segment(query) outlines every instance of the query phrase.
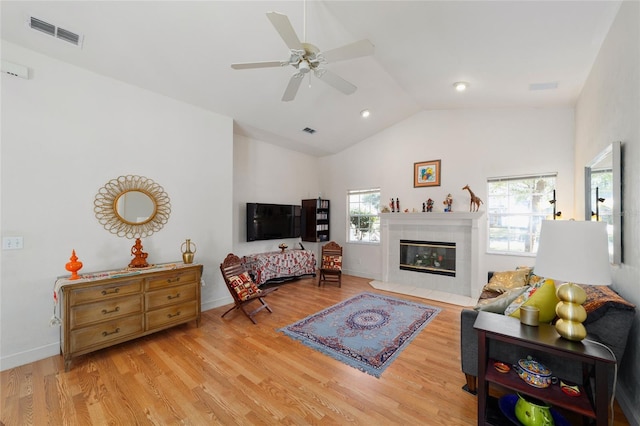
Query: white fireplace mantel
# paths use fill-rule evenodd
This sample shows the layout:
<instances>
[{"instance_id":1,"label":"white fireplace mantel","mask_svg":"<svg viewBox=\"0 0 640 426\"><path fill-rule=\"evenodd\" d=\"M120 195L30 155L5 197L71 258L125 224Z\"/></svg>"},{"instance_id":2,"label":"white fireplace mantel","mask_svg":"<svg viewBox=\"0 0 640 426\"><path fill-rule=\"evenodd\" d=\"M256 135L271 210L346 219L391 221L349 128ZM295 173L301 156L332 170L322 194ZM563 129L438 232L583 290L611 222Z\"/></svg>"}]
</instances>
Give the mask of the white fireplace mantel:
<instances>
[{"instance_id":1,"label":"white fireplace mantel","mask_svg":"<svg viewBox=\"0 0 640 426\"><path fill-rule=\"evenodd\" d=\"M400 223L423 222L451 223L460 224L468 220L468 226L473 226L473 222L477 223L484 214L483 210L478 212L427 212L405 213L380 213L381 220L381 224L388 223Z\"/></svg>"},{"instance_id":2,"label":"white fireplace mantel","mask_svg":"<svg viewBox=\"0 0 640 426\"><path fill-rule=\"evenodd\" d=\"M440 291L477 299L484 281L482 277L481 256L485 230L483 218L484 212L430 212L408 213L381 213L382 273L383 282L415 286L416 288ZM455 278L399 270L399 239L409 239L439 241L456 241L456 266L457 272Z\"/></svg>"}]
</instances>

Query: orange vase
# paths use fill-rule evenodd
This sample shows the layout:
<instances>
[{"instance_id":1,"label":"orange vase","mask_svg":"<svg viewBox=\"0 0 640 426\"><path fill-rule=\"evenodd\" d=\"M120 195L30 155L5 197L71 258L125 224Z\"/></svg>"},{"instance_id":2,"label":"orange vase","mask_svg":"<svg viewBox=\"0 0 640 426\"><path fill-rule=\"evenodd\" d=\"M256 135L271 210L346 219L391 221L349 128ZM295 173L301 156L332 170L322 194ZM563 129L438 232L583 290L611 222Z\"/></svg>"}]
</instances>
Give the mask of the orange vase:
<instances>
[{"instance_id":1,"label":"orange vase","mask_svg":"<svg viewBox=\"0 0 640 426\"><path fill-rule=\"evenodd\" d=\"M70 258L70 262L66 263L65 268L67 270L73 274L67 279L72 280L79 279L80 277L77 273L83 266L82 262L78 261L78 257L76 255L75 250L72 250L72 255Z\"/></svg>"}]
</instances>

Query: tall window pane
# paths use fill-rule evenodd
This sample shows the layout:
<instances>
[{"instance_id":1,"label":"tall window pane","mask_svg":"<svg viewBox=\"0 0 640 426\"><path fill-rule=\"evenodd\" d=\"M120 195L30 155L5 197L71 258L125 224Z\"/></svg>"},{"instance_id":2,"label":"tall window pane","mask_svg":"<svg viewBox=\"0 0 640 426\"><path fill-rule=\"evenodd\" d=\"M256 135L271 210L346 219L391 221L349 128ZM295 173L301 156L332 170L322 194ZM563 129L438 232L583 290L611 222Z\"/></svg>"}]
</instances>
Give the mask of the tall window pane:
<instances>
[{"instance_id":1,"label":"tall window pane","mask_svg":"<svg viewBox=\"0 0 640 426\"><path fill-rule=\"evenodd\" d=\"M488 180L488 197L487 206L489 227L488 234L488 252L515 253L536 253L542 220L552 218L553 206L550 202L553 198L553 192L556 181L556 174L520 177L508 178L493 178Z\"/></svg>"},{"instance_id":2,"label":"tall window pane","mask_svg":"<svg viewBox=\"0 0 640 426\"><path fill-rule=\"evenodd\" d=\"M380 220L379 216L380 196L380 189L353 190L347 191L349 219L347 223L347 242L372 243L379 243L380 239Z\"/></svg>"}]
</instances>

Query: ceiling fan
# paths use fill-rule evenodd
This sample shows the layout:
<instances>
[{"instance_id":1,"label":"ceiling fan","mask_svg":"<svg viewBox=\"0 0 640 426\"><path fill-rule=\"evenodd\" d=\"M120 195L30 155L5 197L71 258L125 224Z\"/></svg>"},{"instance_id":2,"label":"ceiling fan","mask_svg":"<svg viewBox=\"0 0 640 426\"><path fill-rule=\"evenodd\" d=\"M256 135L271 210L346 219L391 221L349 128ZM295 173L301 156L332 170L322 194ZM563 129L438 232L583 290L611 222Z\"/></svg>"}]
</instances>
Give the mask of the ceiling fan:
<instances>
[{"instance_id":1,"label":"ceiling fan","mask_svg":"<svg viewBox=\"0 0 640 426\"><path fill-rule=\"evenodd\" d=\"M287 46L290 50L289 60L231 64L232 69L244 69L278 67L290 65L297 70L291 77L283 95L282 101L292 101L295 97L299 87L305 75L312 71L317 78L345 94L351 94L358 90L356 86L323 67L326 63L356 58L373 54L374 46L370 41L365 39L323 52L318 49L315 45L300 41L287 16L276 12L268 12L266 15Z\"/></svg>"}]
</instances>

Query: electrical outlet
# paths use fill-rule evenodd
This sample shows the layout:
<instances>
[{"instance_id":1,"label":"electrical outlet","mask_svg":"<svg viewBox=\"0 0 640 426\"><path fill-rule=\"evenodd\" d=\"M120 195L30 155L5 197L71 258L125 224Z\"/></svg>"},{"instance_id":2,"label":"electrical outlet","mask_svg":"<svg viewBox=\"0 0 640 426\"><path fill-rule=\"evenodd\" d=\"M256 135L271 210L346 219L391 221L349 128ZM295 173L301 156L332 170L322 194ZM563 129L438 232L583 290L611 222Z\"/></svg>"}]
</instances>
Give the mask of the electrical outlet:
<instances>
[{"instance_id":1,"label":"electrical outlet","mask_svg":"<svg viewBox=\"0 0 640 426\"><path fill-rule=\"evenodd\" d=\"M3 237L2 240L2 249L5 250L12 250L23 249L23 237L19 236L20 237Z\"/></svg>"}]
</instances>

